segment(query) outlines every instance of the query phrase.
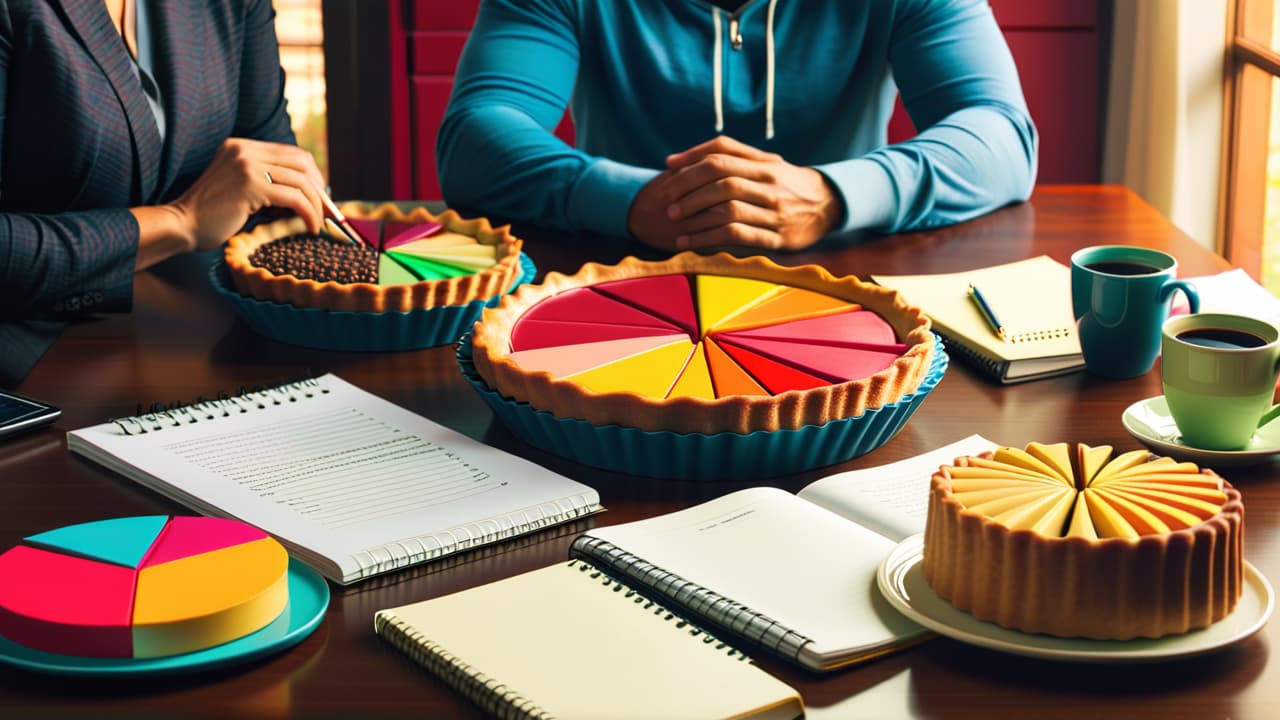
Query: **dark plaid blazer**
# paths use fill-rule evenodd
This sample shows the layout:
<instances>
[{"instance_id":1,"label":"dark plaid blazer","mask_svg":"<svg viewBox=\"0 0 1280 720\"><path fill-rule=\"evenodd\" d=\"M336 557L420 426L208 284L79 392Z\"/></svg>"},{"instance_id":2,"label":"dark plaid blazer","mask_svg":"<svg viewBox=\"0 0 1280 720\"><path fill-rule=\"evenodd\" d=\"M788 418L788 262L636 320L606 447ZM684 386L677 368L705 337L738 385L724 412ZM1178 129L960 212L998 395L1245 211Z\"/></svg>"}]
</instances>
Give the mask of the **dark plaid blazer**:
<instances>
[{"instance_id":1,"label":"dark plaid blazer","mask_svg":"<svg viewBox=\"0 0 1280 720\"><path fill-rule=\"evenodd\" d=\"M0 0L0 207L0 315L61 316L104 310L127 310L131 301L133 266L137 251L138 228L127 208L174 200L204 171L221 142L232 136L293 143L284 106L283 83L270 0L154 0L150 5L157 81L163 93L168 134L163 144L128 53L101 0Z\"/></svg>"},{"instance_id":2,"label":"dark plaid blazer","mask_svg":"<svg viewBox=\"0 0 1280 720\"><path fill-rule=\"evenodd\" d=\"M179 196L208 165L220 144L230 136L293 143L285 105L271 0L148 0L151 20L157 81L163 93L168 131L163 143L126 49L101 0L0 0L0 324L22 318L64 319L88 312L127 310L130 306L138 229L128 207L165 203Z\"/></svg>"}]
</instances>

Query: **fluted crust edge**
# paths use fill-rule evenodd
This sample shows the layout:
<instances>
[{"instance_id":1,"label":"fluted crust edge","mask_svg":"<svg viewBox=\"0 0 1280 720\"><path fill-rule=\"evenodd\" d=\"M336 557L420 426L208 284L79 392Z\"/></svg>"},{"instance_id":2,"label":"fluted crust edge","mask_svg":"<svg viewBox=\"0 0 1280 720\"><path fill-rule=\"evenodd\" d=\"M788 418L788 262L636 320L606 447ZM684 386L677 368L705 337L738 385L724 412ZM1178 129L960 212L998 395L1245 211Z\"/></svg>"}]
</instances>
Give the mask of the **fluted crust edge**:
<instances>
[{"instance_id":1,"label":"fluted crust edge","mask_svg":"<svg viewBox=\"0 0 1280 720\"><path fill-rule=\"evenodd\" d=\"M1190 528L1132 539L1051 538L1026 530L1011 530L987 517L964 508L951 494L951 477L945 466L932 476L922 568L925 580L939 596L978 619L1023 632L1107 640L1161 637L1207 627L1233 612L1243 592L1244 576L1243 544L1244 508L1239 491L1223 480L1227 500L1218 514Z\"/></svg>"}]
</instances>

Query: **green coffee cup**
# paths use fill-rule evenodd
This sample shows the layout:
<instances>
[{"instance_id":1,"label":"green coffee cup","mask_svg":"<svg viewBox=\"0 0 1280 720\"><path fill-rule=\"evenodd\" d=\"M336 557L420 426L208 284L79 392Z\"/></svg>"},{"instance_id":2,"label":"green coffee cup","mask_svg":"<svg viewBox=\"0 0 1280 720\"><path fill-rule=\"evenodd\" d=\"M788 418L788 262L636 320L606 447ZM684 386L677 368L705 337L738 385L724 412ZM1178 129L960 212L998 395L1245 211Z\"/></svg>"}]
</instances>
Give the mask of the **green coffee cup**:
<instances>
[{"instance_id":1,"label":"green coffee cup","mask_svg":"<svg viewBox=\"0 0 1280 720\"><path fill-rule=\"evenodd\" d=\"M1161 374L1165 398L1185 445L1206 450L1237 450L1245 447L1257 428L1280 414L1280 405L1273 406L1272 400L1280 364L1280 330L1268 322L1244 316L1213 313L1203 313L1171 318L1163 324Z\"/></svg>"}]
</instances>

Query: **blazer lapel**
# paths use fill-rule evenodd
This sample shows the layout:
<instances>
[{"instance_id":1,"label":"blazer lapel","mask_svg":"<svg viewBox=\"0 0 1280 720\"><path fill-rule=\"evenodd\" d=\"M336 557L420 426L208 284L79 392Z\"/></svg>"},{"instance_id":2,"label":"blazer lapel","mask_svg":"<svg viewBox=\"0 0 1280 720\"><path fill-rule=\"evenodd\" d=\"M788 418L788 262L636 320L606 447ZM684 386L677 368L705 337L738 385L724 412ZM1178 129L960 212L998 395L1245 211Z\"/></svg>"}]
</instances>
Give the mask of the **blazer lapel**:
<instances>
[{"instance_id":1,"label":"blazer lapel","mask_svg":"<svg viewBox=\"0 0 1280 720\"><path fill-rule=\"evenodd\" d=\"M192 133L205 126L196 117L205 105L207 88L205 80L206 59L214 56L208 51L204 20L207 10L202 3L185 0L165 0L151 4L153 29L154 55L157 66L163 70L157 80L162 89L167 116L167 136L162 157L159 189L163 195L172 186L182 168L186 151L195 145Z\"/></svg>"},{"instance_id":2,"label":"blazer lapel","mask_svg":"<svg viewBox=\"0 0 1280 720\"><path fill-rule=\"evenodd\" d=\"M158 177L162 142L152 112L133 67L133 62L119 34L112 24L104 3L100 0L54 0L62 9L69 24L109 81L127 117L134 154L136 183L133 192L138 203L145 202L154 194Z\"/></svg>"}]
</instances>

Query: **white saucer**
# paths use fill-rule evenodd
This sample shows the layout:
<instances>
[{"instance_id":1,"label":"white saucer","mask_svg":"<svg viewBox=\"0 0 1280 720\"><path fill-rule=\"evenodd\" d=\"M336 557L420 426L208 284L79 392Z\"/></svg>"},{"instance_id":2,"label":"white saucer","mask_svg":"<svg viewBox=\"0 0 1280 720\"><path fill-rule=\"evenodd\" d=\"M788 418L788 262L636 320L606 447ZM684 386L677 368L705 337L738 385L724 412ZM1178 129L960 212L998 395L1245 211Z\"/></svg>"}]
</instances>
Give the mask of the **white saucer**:
<instances>
[{"instance_id":1,"label":"white saucer","mask_svg":"<svg viewBox=\"0 0 1280 720\"><path fill-rule=\"evenodd\" d=\"M1137 663L1183 658L1219 650L1254 635L1266 622L1274 607L1274 596L1270 583L1251 565L1246 562L1244 591L1235 611L1229 616L1205 629L1153 640L1106 641L1023 633L978 620L968 613L957 609L938 596L924 580L922 568L923 535L915 535L901 542L881 564L876 577L880 591L891 604L910 619L938 633L966 643L1015 654L1051 660L1099 663Z\"/></svg>"},{"instance_id":2,"label":"white saucer","mask_svg":"<svg viewBox=\"0 0 1280 720\"><path fill-rule=\"evenodd\" d=\"M1160 395L1136 402L1128 407L1122 414L1122 425L1132 436L1153 450L1177 459L1194 462L1211 468L1243 466L1262 463L1280 455L1280 421L1269 422L1258 430L1244 449L1233 451L1202 450L1183 444L1164 397Z\"/></svg>"}]
</instances>

